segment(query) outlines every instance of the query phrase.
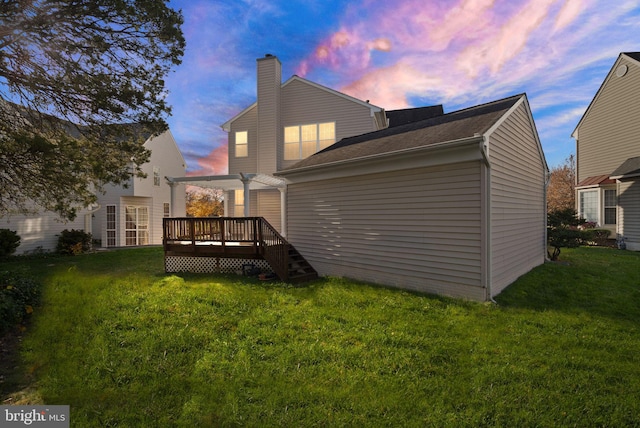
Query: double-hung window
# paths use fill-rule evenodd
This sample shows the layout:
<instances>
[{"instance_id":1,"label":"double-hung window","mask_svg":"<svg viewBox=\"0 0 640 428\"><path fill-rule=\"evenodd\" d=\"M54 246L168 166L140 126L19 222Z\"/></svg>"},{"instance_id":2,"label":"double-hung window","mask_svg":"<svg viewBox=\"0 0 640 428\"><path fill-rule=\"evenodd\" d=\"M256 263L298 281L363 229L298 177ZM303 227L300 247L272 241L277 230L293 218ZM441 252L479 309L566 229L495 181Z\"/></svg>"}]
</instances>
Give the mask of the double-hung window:
<instances>
[{"instance_id":1,"label":"double-hung window","mask_svg":"<svg viewBox=\"0 0 640 428\"><path fill-rule=\"evenodd\" d=\"M284 127L284 160L294 160L303 159L331 145L335 142L335 122L322 123L291 126Z\"/></svg>"},{"instance_id":2,"label":"double-hung window","mask_svg":"<svg viewBox=\"0 0 640 428\"><path fill-rule=\"evenodd\" d=\"M617 212L617 197L615 189L605 189L604 192L604 224L609 224L611 225L616 224Z\"/></svg>"},{"instance_id":3,"label":"double-hung window","mask_svg":"<svg viewBox=\"0 0 640 428\"><path fill-rule=\"evenodd\" d=\"M248 157L248 131L239 131L235 133L235 157Z\"/></svg>"}]
</instances>

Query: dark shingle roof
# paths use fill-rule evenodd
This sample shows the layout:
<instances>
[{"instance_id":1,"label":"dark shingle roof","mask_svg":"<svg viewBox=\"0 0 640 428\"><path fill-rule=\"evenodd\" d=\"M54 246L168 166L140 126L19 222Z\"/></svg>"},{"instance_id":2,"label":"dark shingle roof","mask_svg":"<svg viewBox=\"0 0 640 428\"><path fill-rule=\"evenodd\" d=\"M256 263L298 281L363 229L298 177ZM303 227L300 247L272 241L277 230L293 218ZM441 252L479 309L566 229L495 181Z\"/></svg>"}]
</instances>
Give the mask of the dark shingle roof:
<instances>
[{"instance_id":1,"label":"dark shingle roof","mask_svg":"<svg viewBox=\"0 0 640 428\"><path fill-rule=\"evenodd\" d=\"M435 117L443 115L444 113L442 104L424 107L403 109L387 111L386 114L389 121L389 127L394 127Z\"/></svg>"},{"instance_id":2,"label":"dark shingle roof","mask_svg":"<svg viewBox=\"0 0 640 428\"><path fill-rule=\"evenodd\" d=\"M623 54L632 58L637 61L640 61L640 52L626 52Z\"/></svg>"},{"instance_id":3,"label":"dark shingle roof","mask_svg":"<svg viewBox=\"0 0 640 428\"><path fill-rule=\"evenodd\" d=\"M283 171L366 157L458 140L483 134L519 100L524 95L520 94L515 96L431 118L340 140L333 145L297 163Z\"/></svg>"},{"instance_id":4,"label":"dark shingle roof","mask_svg":"<svg viewBox=\"0 0 640 428\"><path fill-rule=\"evenodd\" d=\"M618 177L625 176L640 175L640 157L634 157L628 159L619 166L614 172L609 175L612 177Z\"/></svg>"}]
</instances>

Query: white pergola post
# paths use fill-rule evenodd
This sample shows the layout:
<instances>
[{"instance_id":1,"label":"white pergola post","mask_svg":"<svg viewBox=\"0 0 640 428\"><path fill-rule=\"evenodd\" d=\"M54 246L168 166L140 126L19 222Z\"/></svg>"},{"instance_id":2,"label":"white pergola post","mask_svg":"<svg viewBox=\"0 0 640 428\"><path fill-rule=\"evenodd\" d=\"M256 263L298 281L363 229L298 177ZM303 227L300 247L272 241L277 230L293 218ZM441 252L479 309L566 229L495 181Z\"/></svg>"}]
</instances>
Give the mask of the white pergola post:
<instances>
[{"instance_id":1,"label":"white pergola post","mask_svg":"<svg viewBox=\"0 0 640 428\"><path fill-rule=\"evenodd\" d=\"M241 173L242 178L241 179L241 180L243 184L244 194L244 217L249 217L250 215L250 185L251 179L246 177Z\"/></svg>"},{"instance_id":2,"label":"white pergola post","mask_svg":"<svg viewBox=\"0 0 640 428\"><path fill-rule=\"evenodd\" d=\"M229 215L229 208L228 204L229 194L230 193L228 190L224 190L223 193L223 215L224 217L228 217Z\"/></svg>"},{"instance_id":3,"label":"white pergola post","mask_svg":"<svg viewBox=\"0 0 640 428\"><path fill-rule=\"evenodd\" d=\"M287 226L286 203L286 197L287 191L286 187L279 187L280 195L280 201L281 223L281 236L286 237Z\"/></svg>"}]
</instances>

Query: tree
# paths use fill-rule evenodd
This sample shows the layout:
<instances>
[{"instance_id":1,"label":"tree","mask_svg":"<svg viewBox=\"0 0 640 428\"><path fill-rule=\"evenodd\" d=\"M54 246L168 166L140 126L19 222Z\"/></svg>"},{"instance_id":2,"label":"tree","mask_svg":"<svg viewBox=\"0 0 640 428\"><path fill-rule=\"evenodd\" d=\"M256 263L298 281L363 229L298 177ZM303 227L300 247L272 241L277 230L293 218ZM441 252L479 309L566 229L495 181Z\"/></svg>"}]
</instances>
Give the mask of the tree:
<instances>
[{"instance_id":1,"label":"tree","mask_svg":"<svg viewBox=\"0 0 640 428\"><path fill-rule=\"evenodd\" d=\"M165 118L171 111L166 102L165 77L182 59L185 43L181 28L182 14L168 7L165 0L102 0L96 1L12 0L0 2L0 216L12 212L28 212L41 207L55 212L65 219L74 219L76 208L91 204L105 184L125 184L134 176L143 176L140 166L147 161L149 154L141 144L145 139L166 130Z\"/></svg>"},{"instance_id":2,"label":"tree","mask_svg":"<svg viewBox=\"0 0 640 428\"><path fill-rule=\"evenodd\" d=\"M550 177L547 189L547 208L548 212L560 211L575 208L575 190L576 168L574 155L570 155L563 164L552 168L550 172Z\"/></svg>"},{"instance_id":3,"label":"tree","mask_svg":"<svg viewBox=\"0 0 640 428\"><path fill-rule=\"evenodd\" d=\"M554 248L553 252L548 252L549 259L553 261L558 260L562 247L573 248L580 246L594 235L592 229L585 229L586 221L585 219L578 217L577 213L573 207L564 209L555 211L548 213L547 232L548 244Z\"/></svg>"},{"instance_id":4,"label":"tree","mask_svg":"<svg viewBox=\"0 0 640 428\"><path fill-rule=\"evenodd\" d=\"M186 194L186 212L189 217L205 217L222 216L224 213L224 208L221 199L220 191L209 189L189 189Z\"/></svg>"}]
</instances>

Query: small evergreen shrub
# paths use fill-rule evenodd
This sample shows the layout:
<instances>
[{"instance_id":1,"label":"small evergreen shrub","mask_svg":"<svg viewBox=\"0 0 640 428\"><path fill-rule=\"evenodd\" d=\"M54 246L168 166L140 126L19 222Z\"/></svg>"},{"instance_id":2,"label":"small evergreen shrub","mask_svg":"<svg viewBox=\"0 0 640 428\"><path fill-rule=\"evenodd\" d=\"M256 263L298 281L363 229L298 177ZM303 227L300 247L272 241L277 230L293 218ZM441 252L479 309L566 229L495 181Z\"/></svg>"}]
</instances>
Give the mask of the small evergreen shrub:
<instances>
[{"instance_id":1,"label":"small evergreen shrub","mask_svg":"<svg viewBox=\"0 0 640 428\"><path fill-rule=\"evenodd\" d=\"M33 309L39 302L41 287L33 279L4 272L0 272L0 334L4 334L12 327L23 321L25 317L33 312Z\"/></svg>"},{"instance_id":2,"label":"small evergreen shrub","mask_svg":"<svg viewBox=\"0 0 640 428\"><path fill-rule=\"evenodd\" d=\"M59 254L78 255L88 251L91 249L92 238L90 234L80 230L70 230L64 229L58 237L58 241L56 249Z\"/></svg>"},{"instance_id":3,"label":"small evergreen shrub","mask_svg":"<svg viewBox=\"0 0 640 428\"><path fill-rule=\"evenodd\" d=\"M14 253L17 249L20 244L21 239L16 232L8 229L0 229L0 258L8 256Z\"/></svg>"}]
</instances>

